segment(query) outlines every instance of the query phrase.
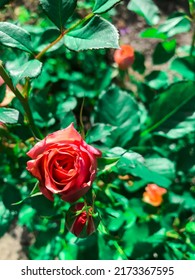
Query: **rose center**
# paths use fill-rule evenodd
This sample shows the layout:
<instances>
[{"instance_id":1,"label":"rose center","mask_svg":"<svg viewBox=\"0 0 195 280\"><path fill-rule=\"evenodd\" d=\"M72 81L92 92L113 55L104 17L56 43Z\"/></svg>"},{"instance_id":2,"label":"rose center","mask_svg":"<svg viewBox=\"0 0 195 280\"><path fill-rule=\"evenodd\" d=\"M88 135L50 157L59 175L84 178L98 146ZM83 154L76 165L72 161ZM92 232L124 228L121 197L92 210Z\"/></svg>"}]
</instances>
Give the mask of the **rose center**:
<instances>
[{"instance_id":1,"label":"rose center","mask_svg":"<svg viewBox=\"0 0 195 280\"><path fill-rule=\"evenodd\" d=\"M56 159L55 166L58 170L59 169L66 171L68 171L72 169L74 169L74 162L72 158L70 158L72 157L68 158L61 160L63 159L57 160Z\"/></svg>"}]
</instances>

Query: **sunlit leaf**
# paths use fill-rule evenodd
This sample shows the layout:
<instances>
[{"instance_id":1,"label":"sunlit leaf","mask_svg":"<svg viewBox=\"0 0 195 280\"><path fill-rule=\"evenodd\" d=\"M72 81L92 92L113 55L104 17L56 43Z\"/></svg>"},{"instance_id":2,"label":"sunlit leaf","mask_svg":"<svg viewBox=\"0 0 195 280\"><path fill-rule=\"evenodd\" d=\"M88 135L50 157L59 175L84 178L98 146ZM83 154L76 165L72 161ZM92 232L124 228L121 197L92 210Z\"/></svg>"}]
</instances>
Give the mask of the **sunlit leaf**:
<instances>
[{"instance_id":1,"label":"sunlit leaf","mask_svg":"<svg viewBox=\"0 0 195 280\"><path fill-rule=\"evenodd\" d=\"M194 69L195 61L194 57L176 57L172 62L170 66L170 69L178 73L183 77L186 79L191 80L195 80L195 73Z\"/></svg>"},{"instance_id":2,"label":"sunlit leaf","mask_svg":"<svg viewBox=\"0 0 195 280\"><path fill-rule=\"evenodd\" d=\"M145 82L149 87L154 89L157 90L161 89L162 88L166 88L168 85L168 76L166 72L162 71L152 71L150 74L145 77Z\"/></svg>"},{"instance_id":3,"label":"sunlit leaf","mask_svg":"<svg viewBox=\"0 0 195 280\"><path fill-rule=\"evenodd\" d=\"M0 108L0 122L2 122L6 124L14 124L18 122L19 118L19 111L14 109L8 108Z\"/></svg>"},{"instance_id":4,"label":"sunlit leaf","mask_svg":"<svg viewBox=\"0 0 195 280\"><path fill-rule=\"evenodd\" d=\"M131 0L128 5L127 8L132 11L138 14L139 15L144 17L148 24L153 25L158 23L159 19L159 10L158 8L153 1L154 0L144 0L144 2L143 4L143 0Z\"/></svg>"},{"instance_id":5,"label":"sunlit leaf","mask_svg":"<svg viewBox=\"0 0 195 280\"><path fill-rule=\"evenodd\" d=\"M118 40L119 36L117 31L116 29L111 23L104 19L98 16L94 16L86 25L79 29L69 32L64 38L64 42L65 44L69 49L77 51L90 49L111 48L118 48Z\"/></svg>"},{"instance_id":6,"label":"sunlit leaf","mask_svg":"<svg viewBox=\"0 0 195 280\"><path fill-rule=\"evenodd\" d=\"M27 31L20 27L11 23L5 22L0 22L0 44L10 47L15 48L26 51L32 53L32 48L30 40L30 35Z\"/></svg>"},{"instance_id":7,"label":"sunlit leaf","mask_svg":"<svg viewBox=\"0 0 195 280\"><path fill-rule=\"evenodd\" d=\"M122 0L96 0L95 3L95 4L93 8L93 13L100 14L105 12L109 10L115 5L121 1Z\"/></svg>"},{"instance_id":8,"label":"sunlit leaf","mask_svg":"<svg viewBox=\"0 0 195 280\"><path fill-rule=\"evenodd\" d=\"M155 183L158 185L165 187L169 187L171 183L171 180L167 178L168 177L161 175L157 169L157 172L147 167L145 163L140 161L139 156L135 153L131 152L127 152L122 156L121 157L116 166L117 166L118 172L123 175L128 174L138 177L144 180L145 183Z\"/></svg>"},{"instance_id":9,"label":"sunlit leaf","mask_svg":"<svg viewBox=\"0 0 195 280\"><path fill-rule=\"evenodd\" d=\"M112 126L101 123L100 124L96 124L88 131L86 140L88 143L92 143L95 142L100 141L104 142L107 136L111 135L111 133L115 128Z\"/></svg>"},{"instance_id":10,"label":"sunlit leaf","mask_svg":"<svg viewBox=\"0 0 195 280\"><path fill-rule=\"evenodd\" d=\"M156 172L161 175L162 175L171 180L174 180L175 178L176 171L175 168L175 164L170 160L166 158L155 157L151 157L146 159L145 163L148 169L152 170L152 171Z\"/></svg>"},{"instance_id":11,"label":"sunlit leaf","mask_svg":"<svg viewBox=\"0 0 195 280\"><path fill-rule=\"evenodd\" d=\"M34 78L38 77L38 76L41 72L42 67L42 63L40 61L36 60L31 60L18 67L13 69L9 69L10 76L12 77L13 84L15 85L22 79L27 77L30 78Z\"/></svg>"},{"instance_id":12,"label":"sunlit leaf","mask_svg":"<svg viewBox=\"0 0 195 280\"><path fill-rule=\"evenodd\" d=\"M186 14L182 13L176 13L171 16L163 23L158 27L158 32L166 33L167 37L171 37L175 35L180 33L189 31L191 27L191 24L189 19Z\"/></svg>"},{"instance_id":13,"label":"sunlit leaf","mask_svg":"<svg viewBox=\"0 0 195 280\"><path fill-rule=\"evenodd\" d=\"M160 33L158 29L156 28L147 28L140 32L139 36L141 37L139 38L150 38L161 39L163 40L167 38L167 37L164 33Z\"/></svg>"}]
</instances>

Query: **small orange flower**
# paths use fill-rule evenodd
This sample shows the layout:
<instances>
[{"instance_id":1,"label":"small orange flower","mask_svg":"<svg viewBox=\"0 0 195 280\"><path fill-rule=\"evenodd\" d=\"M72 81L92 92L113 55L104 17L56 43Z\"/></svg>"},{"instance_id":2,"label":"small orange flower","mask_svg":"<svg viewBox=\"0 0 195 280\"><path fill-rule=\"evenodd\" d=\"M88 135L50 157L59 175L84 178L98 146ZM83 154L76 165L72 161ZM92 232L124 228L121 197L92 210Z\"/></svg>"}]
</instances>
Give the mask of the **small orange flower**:
<instances>
[{"instance_id":1,"label":"small orange flower","mask_svg":"<svg viewBox=\"0 0 195 280\"><path fill-rule=\"evenodd\" d=\"M146 190L143 194L143 201L152 205L156 207L161 205L162 201L163 203L163 199L162 197L167 191L166 189L158 186L159 185L153 184L148 184L146 188L144 189Z\"/></svg>"},{"instance_id":2,"label":"small orange flower","mask_svg":"<svg viewBox=\"0 0 195 280\"><path fill-rule=\"evenodd\" d=\"M134 50L132 46L128 45L121 45L121 48L116 50L114 53L114 60L118 65L119 69L124 70L125 70L133 64L135 56L134 55Z\"/></svg>"}]
</instances>

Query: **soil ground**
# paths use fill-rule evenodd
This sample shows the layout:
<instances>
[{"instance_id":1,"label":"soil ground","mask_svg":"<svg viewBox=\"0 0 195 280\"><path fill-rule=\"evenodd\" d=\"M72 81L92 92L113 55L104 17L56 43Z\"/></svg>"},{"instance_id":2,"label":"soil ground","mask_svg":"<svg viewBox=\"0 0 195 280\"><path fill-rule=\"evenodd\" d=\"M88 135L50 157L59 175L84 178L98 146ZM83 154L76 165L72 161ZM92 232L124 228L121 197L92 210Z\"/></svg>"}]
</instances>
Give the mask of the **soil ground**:
<instances>
[{"instance_id":1,"label":"soil ground","mask_svg":"<svg viewBox=\"0 0 195 280\"><path fill-rule=\"evenodd\" d=\"M116 10L117 12L113 19L114 21L114 25L120 30L125 30L125 34L120 36L120 42L130 44L137 50L145 55L147 59L146 62L146 66L151 67L151 63L150 58L156 44L158 43L157 40L146 40L140 39L138 35L140 31L148 27L145 22L142 18L127 10L127 5L129 2L129 0L124 0L123 3L118 5ZM4 236L0 238L0 260L15 260L28 259L24 249L29 245L31 239L25 228L21 228L14 223L9 230ZM161 22L174 11L188 11L188 1L184 0L154 0L160 9L161 13ZM17 8L22 5L25 5L27 9L31 11L36 12L39 0L31 0L27 1L23 0L17 0L12 2L12 6L7 9L6 13L0 15L0 21L4 21L10 18L17 18ZM186 45L191 43L192 36L190 32L185 34L181 34L177 37L177 41L179 45Z\"/></svg>"}]
</instances>

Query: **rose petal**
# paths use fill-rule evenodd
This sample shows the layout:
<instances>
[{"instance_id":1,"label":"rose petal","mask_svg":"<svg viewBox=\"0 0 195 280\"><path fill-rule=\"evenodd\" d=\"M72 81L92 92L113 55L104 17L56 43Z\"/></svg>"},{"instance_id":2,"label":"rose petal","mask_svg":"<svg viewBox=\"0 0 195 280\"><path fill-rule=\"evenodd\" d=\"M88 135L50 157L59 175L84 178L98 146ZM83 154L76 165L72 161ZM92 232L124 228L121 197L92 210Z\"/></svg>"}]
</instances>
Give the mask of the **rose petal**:
<instances>
[{"instance_id":1,"label":"rose petal","mask_svg":"<svg viewBox=\"0 0 195 280\"><path fill-rule=\"evenodd\" d=\"M82 188L83 189L77 190L76 188L74 192L72 192L72 190L68 192L63 192L61 196L61 198L65 201L70 202L68 203L72 203L74 202L87 193L87 192L90 188L91 186L91 182L87 184L84 184Z\"/></svg>"},{"instance_id":2,"label":"rose petal","mask_svg":"<svg viewBox=\"0 0 195 280\"><path fill-rule=\"evenodd\" d=\"M41 154L46 150L47 150L50 145L58 143L58 144L62 143L66 143L78 141L81 142L82 139L81 136L74 127L74 124L72 123L66 128L62 130L60 130L46 136L46 138L36 144L27 154L27 155L33 159L37 157L40 153Z\"/></svg>"},{"instance_id":3,"label":"rose petal","mask_svg":"<svg viewBox=\"0 0 195 280\"><path fill-rule=\"evenodd\" d=\"M40 183L39 186L40 190L46 198L47 198L52 201L54 200L53 195L52 191L51 193L46 187L45 189L45 186Z\"/></svg>"},{"instance_id":4,"label":"rose petal","mask_svg":"<svg viewBox=\"0 0 195 280\"><path fill-rule=\"evenodd\" d=\"M36 160L31 160L27 162L27 167L26 169L36 178L41 181L42 180L42 176L41 176L39 167L40 163L40 162L42 159L42 157L41 157Z\"/></svg>"},{"instance_id":5,"label":"rose petal","mask_svg":"<svg viewBox=\"0 0 195 280\"><path fill-rule=\"evenodd\" d=\"M97 149L92 146L87 144L84 142L84 145L83 145L87 150L90 154L93 154L97 157L101 157L102 155L101 151Z\"/></svg>"}]
</instances>

